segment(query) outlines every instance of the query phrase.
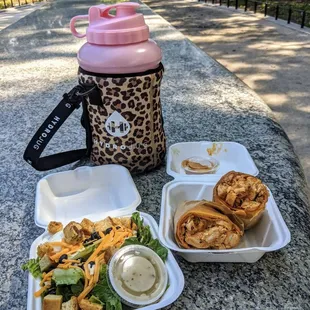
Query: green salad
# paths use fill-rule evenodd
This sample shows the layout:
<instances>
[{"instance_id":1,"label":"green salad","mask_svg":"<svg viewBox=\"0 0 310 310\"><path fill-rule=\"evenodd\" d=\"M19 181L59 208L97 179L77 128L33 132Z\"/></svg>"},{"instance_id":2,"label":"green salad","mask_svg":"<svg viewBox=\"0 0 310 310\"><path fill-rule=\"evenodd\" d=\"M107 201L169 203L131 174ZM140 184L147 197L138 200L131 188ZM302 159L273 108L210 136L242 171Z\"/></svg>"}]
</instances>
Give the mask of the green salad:
<instances>
[{"instance_id":1,"label":"green salad","mask_svg":"<svg viewBox=\"0 0 310 310\"><path fill-rule=\"evenodd\" d=\"M144 224L139 212L134 212L131 217L115 218L108 217L96 223L84 218L81 223L71 222L62 229L62 224L57 222L51 222L48 229L51 233L62 235L62 240L46 242L38 246L37 251L38 257L31 259L23 265L22 269L31 273L34 278L40 280L40 289L34 293L34 298L42 298L43 310L80 310L121 310L123 306L119 297L109 284L108 275L108 262L117 250L125 246L134 244L146 246L154 251L165 262L168 255L168 250L160 244L159 240L153 238L149 226Z\"/></svg>"}]
</instances>

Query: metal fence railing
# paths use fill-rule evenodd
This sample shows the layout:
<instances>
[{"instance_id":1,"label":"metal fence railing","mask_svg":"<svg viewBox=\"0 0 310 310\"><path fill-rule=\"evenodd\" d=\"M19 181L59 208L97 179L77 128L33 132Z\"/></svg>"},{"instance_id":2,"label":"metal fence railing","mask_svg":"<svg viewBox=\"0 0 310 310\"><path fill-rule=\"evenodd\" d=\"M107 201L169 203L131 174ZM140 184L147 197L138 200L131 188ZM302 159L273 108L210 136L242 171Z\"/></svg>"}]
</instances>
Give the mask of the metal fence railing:
<instances>
[{"instance_id":1,"label":"metal fence railing","mask_svg":"<svg viewBox=\"0 0 310 310\"><path fill-rule=\"evenodd\" d=\"M0 0L0 9L5 9L9 7L13 7L25 5L32 3L38 2L42 2L44 0Z\"/></svg>"},{"instance_id":2,"label":"metal fence railing","mask_svg":"<svg viewBox=\"0 0 310 310\"><path fill-rule=\"evenodd\" d=\"M255 13L261 13L266 16L270 16L275 18L275 20L280 19L286 20L289 25L292 22L298 24L303 28L306 26L310 27L310 11L303 10L295 8L291 6L283 5L277 3L265 1L249 0L198 0L198 2L203 1L206 3L219 4L220 6L225 5L228 7L235 7L235 9L243 8L245 12L252 11Z\"/></svg>"}]
</instances>

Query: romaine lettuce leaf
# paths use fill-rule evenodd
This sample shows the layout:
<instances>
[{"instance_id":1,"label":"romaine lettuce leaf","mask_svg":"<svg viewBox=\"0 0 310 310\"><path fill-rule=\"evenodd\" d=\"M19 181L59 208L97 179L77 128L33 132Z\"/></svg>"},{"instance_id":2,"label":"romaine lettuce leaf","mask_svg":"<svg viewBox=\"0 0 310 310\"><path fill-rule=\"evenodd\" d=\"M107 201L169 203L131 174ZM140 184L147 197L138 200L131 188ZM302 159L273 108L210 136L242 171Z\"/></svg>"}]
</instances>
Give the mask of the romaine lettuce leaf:
<instances>
[{"instance_id":1,"label":"romaine lettuce leaf","mask_svg":"<svg viewBox=\"0 0 310 310\"><path fill-rule=\"evenodd\" d=\"M56 286L61 285L68 285L77 284L79 280L84 278L82 270L75 268L64 269L56 268L55 270L54 268L52 279L55 281L56 285Z\"/></svg>"},{"instance_id":2,"label":"romaine lettuce leaf","mask_svg":"<svg viewBox=\"0 0 310 310\"><path fill-rule=\"evenodd\" d=\"M145 245L150 248L165 262L168 256L168 250L163 246L161 244L158 239L153 239L148 243Z\"/></svg>"},{"instance_id":3,"label":"romaine lettuce leaf","mask_svg":"<svg viewBox=\"0 0 310 310\"><path fill-rule=\"evenodd\" d=\"M143 220L140 216L139 212L134 212L132 215L132 220L137 226L137 237L133 237L127 238L122 246L137 244L143 245L150 248L156 253L160 256L163 261L167 261L166 260L168 256L168 251L165 247L161 245L158 239L153 239L151 233L150 228L148 225L144 226L143 221Z\"/></svg>"},{"instance_id":4,"label":"romaine lettuce leaf","mask_svg":"<svg viewBox=\"0 0 310 310\"><path fill-rule=\"evenodd\" d=\"M63 301L65 302L70 300L72 296L79 296L82 291L83 291L84 287L83 283L80 279L77 283L78 284L68 285L58 285L56 288L56 295L62 295L63 297Z\"/></svg>"},{"instance_id":5,"label":"romaine lettuce leaf","mask_svg":"<svg viewBox=\"0 0 310 310\"><path fill-rule=\"evenodd\" d=\"M77 284L67 285L58 285L56 288L56 295L62 295L63 301L65 302L71 299L72 296L78 296L83 292L84 286L82 280L79 280Z\"/></svg>"},{"instance_id":6,"label":"romaine lettuce leaf","mask_svg":"<svg viewBox=\"0 0 310 310\"><path fill-rule=\"evenodd\" d=\"M105 310L122 310L122 305L120 299L116 293L110 288L107 277L108 277L107 272L107 265L102 265L100 271L99 281L98 282L91 292L93 296L94 296L98 299L103 303L105 304Z\"/></svg>"},{"instance_id":7,"label":"romaine lettuce leaf","mask_svg":"<svg viewBox=\"0 0 310 310\"><path fill-rule=\"evenodd\" d=\"M69 301L73 295L71 289L69 285L60 285L56 287L56 295L61 295L63 298L63 302Z\"/></svg>"},{"instance_id":8,"label":"romaine lettuce leaf","mask_svg":"<svg viewBox=\"0 0 310 310\"><path fill-rule=\"evenodd\" d=\"M78 284L75 284L71 285L71 290L74 296L79 296L82 292L84 289L84 285L82 281L83 280L80 280L76 283Z\"/></svg>"},{"instance_id":9,"label":"romaine lettuce leaf","mask_svg":"<svg viewBox=\"0 0 310 310\"><path fill-rule=\"evenodd\" d=\"M68 258L75 260L82 258L81 259L84 261L86 261L91 254L93 253L100 242L97 242L95 243L85 247L84 249L75 253Z\"/></svg>"},{"instance_id":10,"label":"romaine lettuce leaf","mask_svg":"<svg viewBox=\"0 0 310 310\"><path fill-rule=\"evenodd\" d=\"M29 261L22 265L21 269L24 271L28 270L32 275L35 278L40 278L42 277L42 273L41 272L39 263L40 259L39 257L35 259L30 259Z\"/></svg>"},{"instance_id":11,"label":"romaine lettuce leaf","mask_svg":"<svg viewBox=\"0 0 310 310\"><path fill-rule=\"evenodd\" d=\"M104 305L104 303L99 300L101 299L99 299L93 295L89 298L90 303L91 302L97 304Z\"/></svg>"},{"instance_id":12,"label":"romaine lettuce leaf","mask_svg":"<svg viewBox=\"0 0 310 310\"><path fill-rule=\"evenodd\" d=\"M140 216L140 213L139 212L135 212L133 213L131 218L133 222L137 225L138 229L141 229L143 226L143 220Z\"/></svg>"}]
</instances>

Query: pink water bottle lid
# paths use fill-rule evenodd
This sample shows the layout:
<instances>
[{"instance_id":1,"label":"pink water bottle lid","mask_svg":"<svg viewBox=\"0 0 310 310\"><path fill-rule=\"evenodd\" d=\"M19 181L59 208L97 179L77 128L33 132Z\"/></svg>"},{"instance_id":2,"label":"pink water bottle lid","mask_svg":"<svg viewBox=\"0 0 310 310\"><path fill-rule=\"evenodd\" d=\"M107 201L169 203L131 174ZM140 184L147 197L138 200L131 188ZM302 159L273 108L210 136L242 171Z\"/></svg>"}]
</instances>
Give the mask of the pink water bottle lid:
<instances>
[{"instance_id":1,"label":"pink water bottle lid","mask_svg":"<svg viewBox=\"0 0 310 310\"><path fill-rule=\"evenodd\" d=\"M143 15L135 11L139 4L132 2L124 2L113 5L99 5L90 7L88 15L82 15L76 16L71 19L70 26L71 32L77 37L82 38L86 36L88 42L93 44L102 45L119 45L136 43L148 40L149 36L149 29L145 22ZM89 20L89 25L85 34L78 33L75 28L75 22L80 19ZM109 11L116 8L116 15L111 15Z\"/></svg>"}]
</instances>

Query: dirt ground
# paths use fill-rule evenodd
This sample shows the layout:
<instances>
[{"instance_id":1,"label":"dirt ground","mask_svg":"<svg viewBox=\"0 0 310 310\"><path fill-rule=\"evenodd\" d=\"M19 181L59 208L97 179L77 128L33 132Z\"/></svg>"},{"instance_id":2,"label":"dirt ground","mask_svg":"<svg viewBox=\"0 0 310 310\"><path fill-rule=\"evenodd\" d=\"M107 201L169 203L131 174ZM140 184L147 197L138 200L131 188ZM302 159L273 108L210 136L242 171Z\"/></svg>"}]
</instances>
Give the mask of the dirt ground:
<instances>
[{"instance_id":1,"label":"dirt ground","mask_svg":"<svg viewBox=\"0 0 310 310\"><path fill-rule=\"evenodd\" d=\"M274 112L276 117L287 133L301 161L309 184L310 184L310 69L310 35L281 26L256 16L246 14L223 7L213 7L200 2L189 0L176 0L172 1L154 0L144 0L153 10L167 20L174 26L182 32L193 42L232 72L233 72L251 88L258 93Z\"/></svg>"}]
</instances>

